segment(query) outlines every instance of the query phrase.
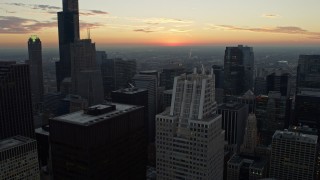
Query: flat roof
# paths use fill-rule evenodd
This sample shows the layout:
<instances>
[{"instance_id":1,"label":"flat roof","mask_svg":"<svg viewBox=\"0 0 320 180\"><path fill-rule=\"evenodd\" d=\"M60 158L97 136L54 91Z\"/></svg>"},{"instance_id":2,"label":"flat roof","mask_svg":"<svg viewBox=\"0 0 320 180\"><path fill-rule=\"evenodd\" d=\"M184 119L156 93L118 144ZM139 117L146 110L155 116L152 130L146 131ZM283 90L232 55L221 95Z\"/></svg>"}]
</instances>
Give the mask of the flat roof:
<instances>
[{"instance_id":1,"label":"flat roof","mask_svg":"<svg viewBox=\"0 0 320 180\"><path fill-rule=\"evenodd\" d=\"M292 132L287 130L283 131L280 131L278 130L274 133L273 138L274 139L286 139L288 140L301 142L313 144L317 144L317 142L318 136L316 135L305 134L297 132Z\"/></svg>"},{"instance_id":2,"label":"flat roof","mask_svg":"<svg viewBox=\"0 0 320 180\"><path fill-rule=\"evenodd\" d=\"M239 154L234 154L236 155L232 156L228 162L228 163L235 164L239 165L243 163L248 164L250 168L257 169L261 169L265 168L268 162L268 160L262 157L260 157L252 155L253 156L249 155Z\"/></svg>"},{"instance_id":3,"label":"flat roof","mask_svg":"<svg viewBox=\"0 0 320 180\"><path fill-rule=\"evenodd\" d=\"M85 126L89 126L97 123L103 121L114 118L114 117L125 114L125 113L133 111L144 107L141 106L129 105L126 104L112 103L110 104L101 104L89 107L89 108L101 110L102 109L110 108L115 105L115 110L109 111L109 112L98 115L90 115L85 113L85 110L83 110L68 114L56 117L51 120L57 121L61 121L74 124Z\"/></svg>"},{"instance_id":4,"label":"flat roof","mask_svg":"<svg viewBox=\"0 0 320 180\"><path fill-rule=\"evenodd\" d=\"M35 140L25 137L21 136L17 136L9 138L8 138L0 141L0 151L5 151L5 150L13 148L21 145L26 144L30 142L35 141Z\"/></svg>"},{"instance_id":5,"label":"flat roof","mask_svg":"<svg viewBox=\"0 0 320 180\"><path fill-rule=\"evenodd\" d=\"M118 93L131 94L135 94L135 93L147 91L147 89L140 88L134 87L135 88L130 88L120 89L112 92Z\"/></svg>"}]
</instances>

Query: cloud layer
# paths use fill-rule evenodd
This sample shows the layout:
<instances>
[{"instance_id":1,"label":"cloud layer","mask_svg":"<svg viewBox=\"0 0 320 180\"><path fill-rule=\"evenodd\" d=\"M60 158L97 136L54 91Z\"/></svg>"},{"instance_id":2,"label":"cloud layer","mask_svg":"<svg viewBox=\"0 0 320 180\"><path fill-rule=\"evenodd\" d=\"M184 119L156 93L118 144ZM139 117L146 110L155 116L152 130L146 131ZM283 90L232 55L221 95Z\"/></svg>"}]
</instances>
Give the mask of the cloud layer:
<instances>
[{"instance_id":1,"label":"cloud layer","mask_svg":"<svg viewBox=\"0 0 320 180\"><path fill-rule=\"evenodd\" d=\"M300 27L292 26L282 26L267 28L263 28L259 27L255 28L248 28L236 26L228 25L211 25L211 28L216 29L226 30L233 31L246 31L253 32L272 33L293 34L296 35L303 35L310 36L310 38L320 38L320 32L312 32L307 30Z\"/></svg>"}]
</instances>

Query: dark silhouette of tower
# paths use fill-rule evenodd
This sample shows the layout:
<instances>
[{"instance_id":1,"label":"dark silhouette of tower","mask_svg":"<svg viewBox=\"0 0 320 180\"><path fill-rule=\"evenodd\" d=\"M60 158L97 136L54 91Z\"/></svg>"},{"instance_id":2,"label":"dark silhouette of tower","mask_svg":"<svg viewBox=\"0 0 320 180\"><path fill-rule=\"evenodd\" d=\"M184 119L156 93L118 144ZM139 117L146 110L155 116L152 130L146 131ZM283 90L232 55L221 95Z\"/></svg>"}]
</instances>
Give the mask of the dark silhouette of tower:
<instances>
[{"instance_id":1,"label":"dark silhouette of tower","mask_svg":"<svg viewBox=\"0 0 320 180\"><path fill-rule=\"evenodd\" d=\"M40 39L36 36L35 37L34 35L29 38L28 42L28 46L29 60L26 62L29 64L30 68L30 73L31 89L33 105L37 108L39 104L43 102L44 89L43 80L42 58L42 47Z\"/></svg>"},{"instance_id":2,"label":"dark silhouette of tower","mask_svg":"<svg viewBox=\"0 0 320 180\"><path fill-rule=\"evenodd\" d=\"M253 89L253 81L254 73L253 75L254 67L254 57L253 48L251 47L245 47L241 45L240 45L236 47L227 47L225 51L224 64L224 85L225 93L231 95L241 95L247 91Z\"/></svg>"},{"instance_id":3,"label":"dark silhouette of tower","mask_svg":"<svg viewBox=\"0 0 320 180\"><path fill-rule=\"evenodd\" d=\"M63 0L63 10L62 12L58 12L58 25L59 39L59 43L60 61L56 62L56 70L57 86L57 90L60 91L60 85L64 78L72 76L71 75L71 46L70 44L80 39L79 24L79 15L78 0Z\"/></svg>"},{"instance_id":4,"label":"dark silhouette of tower","mask_svg":"<svg viewBox=\"0 0 320 180\"><path fill-rule=\"evenodd\" d=\"M17 64L14 62L0 62L0 140L18 135L20 135L33 138L35 136L34 131L33 116L30 86L29 66L26 64Z\"/></svg>"}]
</instances>

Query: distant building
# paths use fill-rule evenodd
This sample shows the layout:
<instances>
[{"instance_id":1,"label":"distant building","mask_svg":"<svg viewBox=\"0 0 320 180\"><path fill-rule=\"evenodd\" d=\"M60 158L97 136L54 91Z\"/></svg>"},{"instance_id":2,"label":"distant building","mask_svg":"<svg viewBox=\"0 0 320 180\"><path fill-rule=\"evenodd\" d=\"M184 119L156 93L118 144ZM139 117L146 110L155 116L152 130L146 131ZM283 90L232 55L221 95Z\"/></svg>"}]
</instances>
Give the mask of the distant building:
<instances>
[{"instance_id":1,"label":"distant building","mask_svg":"<svg viewBox=\"0 0 320 180\"><path fill-rule=\"evenodd\" d=\"M196 70L194 74L177 76L174 81L172 102L170 108L162 113L157 115L156 120L156 128L157 168L157 179L191 179L208 179L223 180L223 161L224 153L223 149L224 143L223 137L225 132L221 129L221 115L216 114L216 103L214 97L214 85L213 74L208 76L204 74L196 74Z\"/></svg>"},{"instance_id":2,"label":"distant building","mask_svg":"<svg viewBox=\"0 0 320 180\"><path fill-rule=\"evenodd\" d=\"M111 94L112 102L117 103L127 104L131 105L142 106L144 107L144 121L146 129L148 136L148 140L149 138L149 133L151 137L152 136L151 134L153 129L149 126L148 117L148 90L139 88L132 87L134 88L119 89L121 90L113 91Z\"/></svg>"},{"instance_id":3,"label":"distant building","mask_svg":"<svg viewBox=\"0 0 320 180\"><path fill-rule=\"evenodd\" d=\"M256 97L254 93L250 90L249 90L241 96L237 97L236 101L243 104L247 104L249 108L248 107L248 112L251 113L255 113L256 105Z\"/></svg>"},{"instance_id":4,"label":"distant building","mask_svg":"<svg viewBox=\"0 0 320 180\"><path fill-rule=\"evenodd\" d=\"M320 63L320 55L300 55L299 58L297 72L297 86L296 84L297 89L297 93L304 89L313 89L319 91L320 91L320 67L319 69Z\"/></svg>"},{"instance_id":5,"label":"distant building","mask_svg":"<svg viewBox=\"0 0 320 180\"><path fill-rule=\"evenodd\" d=\"M305 134L284 130L286 131L276 131L273 136L272 143L272 148L270 164L270 168L269 177L277 179L304 180L313 180L315 176L316 163L317 153L317 148L318 136L314 135Z\"/></svg>"},{"instance_id":6,"label":"distant building","mask_svg":"<svg viewBox=\"0 0 320 180\"><path fill-rule=\"evenodd\" d=\"M296 119L295 124L307 125L307 126L318 129L319 132L320 130L320 120L319 122L320 114L320 90L319 92L307 91L301 91L300 93L296 94L295 101L295 111L294 109Z\"/></svg>"},{"instance_id":7,"label":"distant building","mask_svg":"<svg viewBox=\"0 0 320 180\"><path fill-rule=\"evenodd\" d=\"M267 93L267 82L265 77L256 77L255 79L254 90L254 94L258 96L259 95L266 95Z\"/></svg>"},{"instance_id":8,"label":"distant building","mask_svg":"<svg viewBox=\"0 0 320 180\"><path fill-rule=\"evenodd\" d=\"M244 93L249 90L253 90L254 66L254 57L253 48L251 47L245 47L241 45L240 45L236 47L226 47L224 61L224 89L226 94L231 95L240 95Z\"/></svg>"},{"instance_id":9,"label":"distant building","mask_svg":"<svg viewBox=\"0 0 320 180\"><path fill-rule=\"evenodd\" d=\"M108 57L105 51L96 51L96 62L99 67L101 67L102 62L104 62L107 58Z\"/></svg>"},{"instance_id":10,"label":"distant building","mask_svg":"<svg viewBox=\"0 0 320 180\"><path fill-rule=\"evenodd\" d=\"M37 143L35 140L21 136L16 136L9 138L0 141L0 167L1 171L0 175L0 179L4 180L15 179L25 179L40 180L40 175L39 170L37 150Z\"/></svg>"},{"instance_id":11,"label":"distant building","mask_svg":"<svg viewBox=\"0 0 320 180\"><path fill-rule=\"evenodd\" d=\"M89 105L92 105L102 103L104 100L103 89L103 85L102 80L101 71L98 67L96 61L96 55L95 44L91 42L91 39L85 39L83 40L78 40L71 44L71 74L72 94L79 95L87 100Z\"/></svg>"},{"instance_id":12,"label":"distant building","mask_svg":"<svg viewBox=\"0 0 320 180\"><path fill-rule=\"evenodd\" d=\"M290 74L282 70L275 70L277 71L267 76L267 93L269 93L271 91L277 91L281 93L281 96L285 96L286 97L290 96L291 85L290 84Z\"/></svg>"},{"instance_id":13,"label":"distant building","mask_svg":"<svg viewBox=\"0 0 320 180\"><path fill-rule=\"evenodd\" d=\"M288 110L288 99L280 94L280 92L276 92L270 91L272 92L269 92L268 96L258 96L257 99L256 115L258 123L258 127L260 136L260 143L267 146L271 144L272 137L275 131L281 129L279 130L284 129L287 124Z\"/></svg>"},{"instance_id":14,"label":"distant building","mask_svg":"<svg viewBox=\"0 0 320 180\"><path fill-rule=\"evenodd\" d=\"M235 154L234 154L228 162L227 169L227 180L255 180L264 178L268 177L268 159L262 157L258 157L253 155Z\"/></svg>"},{"instance_id":15,"label":"distant building","mask_svg":"<svg viewBox=\"0 0 320 180\"><path fill-rule=\"evenodd\" d=\"M162 71L160 75L160 86L164 86L166 91L173 88L174 78L175 77L180 75L184 73L185 73L185 71L184 67L177 65L171 64L162 69Z\"/></svg>"},{"instance_id":16,"label":"distant building","mask_svg":"<svg viewBox=\"0 0 320 180\"><path fill-rule=\"evenodd\" d=\"M44 89L43 78L42 57L42 47L40 39L36 36L31 36L28 41L28 46L29 60L27 60L27 64L29 64L30 68L30 77L31 87L32 99L35 110L39 109L40 104L43 103Z\"/></svg>"},{"instance_id":17,"label":"distant building","mask_svg":"<svg viewBox=\"0 0 320 180\"><path fill-rule=\"evenodd\" d=\"M225 141L229 143L225 146L225 150L227 151L238 152L241 144L243 143L243 140L245 132L246 123L248 116L248 105L234 102L230 102L230 103L223 104L218 107L218 113L222 115L222 124L221 128L226 131L225 132Z\"/></svg>"},{"instance_id":18,"label":"distant building","mask_svg":"<svg viewBox=\"0 0 320 180\"><path fill-rule=\"evenodd\" d=\"M142 107L132 105L116 104L111 104L107 105L98 105L92 106L85 110L80 111L54 118L50 120L50 139L52 160L53 176L54 179L89 179L93 180L108 179L145 179L146 175L147 150L147 138L145 134L144 119L144 112Z\"/></svg>"},{"instance_id":19,"label":"distant building","mask_svg":"<svg viewBox=\"0 0 320 180\"><path fill-rule=\"evenodd\" d=\"M249 114L246 125L243 143L240 148L240 152L242 153L249 154L254 154L258 143L258 135L257 122L255 114Z\"/></svg>"},{"instance_id":20,"label":"distant building","mask_svg":"<svg viewBox=\"0 0 320 180\"><path fill-rule=\"evenodd\" d=\"M148 122L149 128L148 126L149 136L149 142L154 142L155 134L155 117L157 112L158 106L158 76L155 74L138 74L133 77L133 82L135 86L135 87L148 90Z\"/></svg>"},{"instance_id":21,"label":"distant building","mask_svg":"<svg viewBox=\"0 0 320 180\"><path fill-rule=\"evenodd\" d=\"M59 47L60 61L56 62L56 72L57 86L57 90L60 91L60 87L61 83L65 78L70 77L71 77L71 43L74 43L75 41L80 39L79 16L79 11L78 0L64 0L63 3L63 11L57 13L58 17L58 23L59 43Z\"/></svg>"},{"instance_id":22,"label":"distant building","mask_svg":"<svg viewBox=\"0 0 320 180\"><path fill-rule=\"evenodd\" d=\"M104 94L106 97L110 97L111 92L118 89L125 88L129 87L129 83L132 83L132 79L136 73L137 67L137 65L136 60L125 60L120 58L116 58L114 59L105 59L101 64L101 70L103 78Z\"/></svg>"},{"instance_id":23,"label":"distant building","mask_svg":"<svg viewBox=\"0 0 320 180\"><path fill-rule=\"evenodd\" d=\"M18 135L34 138L34 129L33 114L31 94L30 79L30 75L29 66L25 64L17 64L14 62L0 62L0 126L0 140Z\"/></svg>"},{"instance_id":24,"label":"distant building","mask_svg":"<svg viewBox=\"0 0 320 180\"><path fill-rule=\"evenodd\" d=\"M171 105L172 96L173 90L171 89L172 90L168 90L164 91L163 98L164 107L167 108L165 107L170 107Z\"/></svg>"}]
</instances>

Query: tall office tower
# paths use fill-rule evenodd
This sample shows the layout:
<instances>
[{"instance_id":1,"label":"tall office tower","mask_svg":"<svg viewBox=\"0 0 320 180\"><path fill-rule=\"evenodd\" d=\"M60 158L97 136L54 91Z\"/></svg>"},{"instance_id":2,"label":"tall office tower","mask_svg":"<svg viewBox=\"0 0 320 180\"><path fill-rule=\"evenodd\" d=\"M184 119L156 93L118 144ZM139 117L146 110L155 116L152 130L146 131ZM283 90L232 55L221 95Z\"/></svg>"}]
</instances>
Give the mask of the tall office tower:
<instances>
[{"instance_id":1,"label":"tall office tower","mask_svg":"<svg viewBox=\"0 0 320 180\"><path fill-rule=\"evenodd\" d=\"M267 93L269 93L271 91L277 91L281 93L281 96L285 96L286 97L290 96L291 87L290 83L290 79L291 75L280 69L281 70L275 70L277 71L267 76Z\"/></svg>"},{"instance_id":2,"label":"tall office tower","mask_svg":"<svg viewBox=\"0 0 320 180\"><path fill-rule=\"evenodd\" d=\"M286 124L286 119L288 115L287 112L287 98L283 96L281 96L280 92L276 92L270 91L267 97L258 97L258 99L261 99L257 103L256 116L257 114L257 120L260 126L258 126L259 128L259 132L261 140L261 144L268 146L271 142L272 141L272 137L275 131L280 129L284 129Z\"/></svg>"},{"instance_id":3,"label":"tall office tower","mask_svg":"<svg viewBox=\"0 0 320 180\"><path fill-rule=\"evenodd\" d=\"M269 177L272 178L279 179L302 180L313 180L315 176L315 170L317 154L317 146L318 136L314 135L304 134L296 132L291 132L286 130L284 131L276 131L273 136L272 143L272 148L270 164L270 168Z\"/></svg>"},{"instance_id":4,"label":"tall office tower","mask_svg":"<svg viewBox=\"0 0 320 180\"><path fill-rule=\"evenodd\" d=\"M92 106L85 110L80 111L54 118L50 120L50 139L52 160L53 176L54 179L71 179L82 180L89 179L93 180L108 179L145 179L146 173L146 163L147 159L146 146L147 138L145 134L144 119L144 112L143 107L131 105L119 104L111 104L107 105L98 105Z\"/></svg>"},{"instance_id":5,"label":"tall office tower","mask_svg":"<svg viewBox=\"0 0 320 180\"><path fill-rule=\"evenodd\" d=\"M92 105L102 103L104 99L102 78L101 71L98 67L96 63L96 55L95 44L91 42L91 39L84 39L71 44L71 74L72 94L79 95L87 100L89 105Z\"/></svg>"},{"instance_id":6,"label":"tall office tower","mask_svg":"<svg viewBox=\"0 0 320 180\"><path fill-rule=\"evenodd\" d=\"M78 0L63 0L63 11L57 13L58 17L58 23L59 41L59 45L60 61L56 62L56 72L57 86L57 90L60 91L60 86L62 81L66 78L71 76L71 43L74 43L75 41L80 39L79 20L79 13Z\"/></svg>"},{"instance_id":7,"label":"tall office tower","mask_svg":"<svg viewBox=\"0 0 320 180\"><path fill-rule=\"evenodd\" d=\"M96 51L96 62L99 68L100 67L101 67L102 62L106 60L108 56L107 55L105 51Z\"/></svg>"},{"instance_id":8,"label":"tall office tower","mask_svg":"<svg viewBox=\"0 0 320 180\"><path fill-rule=\"evenodd\" d=\"M157 112L158 96L158 77L157 79L156 75L150 75L138 74L133 77L133 82L137 88L146 89L148 90L148 126L149 142L154 142L155 134L155 117Z\"/></svg>"},{"instance_id":9,"label":"tall office tower","mask_svg":"<svg viewBox=\"0 0 320 180\"><path fill-rule=\"evenodd\" d=\"M165 90L169 90L173 88L174 77L178 76L184 73L185 73L185 68L178 64L170 64L168 65L162 69L162 73L160 75L160 86L164 86L165 88Z\"/></svg>"},{"instance_id":10,"label":"tall office tower","mask_svg":"<svg viewBox=\"0 0 320 180\"><path fill-rule=\"evenodd\" d=\"M236 101L243 104L247 104L249 107L249 113L255 113L256 103L256 97L252 91L250 90L249 90L241 96L237 97Z\"/></svg>"},{"instance_id":11,"label":"tall office tower","mask_svg":"<svg viewBox=\"0 0 320 180\"><path fill-rule=\"evenodd\" d=\"M248 105L234 102L229 103L223 104L218 107L218 113L222 115L222 126L221 126L225 131L225 141L229 143L225 146L225 150L228 151L234 152L238 152L240 148L240 146L243 142L243 140L245 132L246 123L248 116Z\"/></svg>"},{"instance_id":12,"label":"tall office tower","mask_svg":"<svg viewBox=\"0 0 320 180\"><path fill-rule=\"evenodd\" d=\"M320 55L300 55L298 64L297 73L297 80L296 84L297 92L301 92L299 91L305 89L320 91L320 72L319 68L320 64Z\"/></svg>"},{"instance_id":13,"label":"tall office tower","mask_svg":"<svg viewBox=\"0 0 320 180\"><path fill-rule=\"evenodd\" d=\"M42 47L40 39L38 37L33 35L29 38L28 43L29 61L28 59L27 64L29 64L30 68L30 77L31 85L32 101L36 108L40 105L39 104L43 102L44 90L43 78L42 59Z\"/></svg>"},{"instance_id":14,"label":"tall office tower","mask_svg":"<svg viewBox=\"0 0 320 180\"><path fill-rule=\"evenodd\" d=\"M215 88L215 99L218 104L222 104L224 101L224 71L223 66L213 65L212 68L214 72Z\"/></svg>"},{"instance_id":15,"label":"tall office tower","mask_svg":"<svg viewBox=\"0 0 320 180\"><path fill-rule=\"evenodd\" d=\"M245 47L241 45L237 46L239 47L226 47L224 61L224 85L225 93L231 95L240 95L244 93L249 90L253 89L254 67L254 57L253 48L251 47Z\"/></svg>"},{"instance_id":16,"label":"tall office tower","mask_svg":"<svg viewBox=\"0 0 320 180\"><path fill-rule=\"evenodd\" d=\"M172 94L173 90L171 89L172 90L168 90L164 91L163 96L163 104L165 108L172 106L171 105Z\"/></svg>"},{"instance_id":17,"label":"tall office tower","mask_svg":"<svg viewBox=\"0 0 320 180\"><path fill-rule=\"evenodd\" d=\"M196 70L194 74L184 75L175 77L173 91L173 95L171 104L171 108L156 116L156 138L157 164L156 168L157 172L157 179L184 179L188 180L197 179L209 179L220 180L223 178L224 152L223 148L224 144L224 132L221 128L221 115L216 114L216 102L215 102L213 73L208 76L204 74L196 74Z\"/></svg>"},{"instance_id":18,"label":"tall office tower","mask_svg":"<svg viewBox=\"0 0 320 180\"><path fill-rule=\"evenodd\" d=\"M318 129L319 132L320 130L320 123L319 119L320 115L320 104L319 106L320 98L320 92L306 91L301 90L297 95L296 93L295 102L295 124L307 125L310 127Z\"/></svg>"},{"instance_id":19,"label":"tall office tower","mask_svg":"<svg viewBox=\"0 0 320 180\"><path fill-rule=\"evenodd\" d=\"M136 88L125 88L127 89L122 89L115 91L112 92L111 95L112 102L116 103L120 103L133 105L142 106L144 107L144 121L147 133L147 134L152 133L147 131L150 130L146 128L149 127L148 122L148 90L144 89Z\"/></svg>"},{"instance_id":20,"label":"tall office tower","mask_svg":"<svg viewBox=\"0 0 320 180\"><path fill-rule=\"evenodd\" d=\"M258 136L257 122L255 114L249 114L247 121L246 126L243 143L240 148L240 152L242 153L249 154L253 154L255 153L255 149L257 145L258 141L257 134Z\"/></svg>"},{"instance_id":21,"label":"tall office tower","mask_svg":"<svg viewBox=\"0 0 320 180\"><path fill-rule=\"evenodd\" d=\"M102 73L104 90L104 94L106 97L110 97L112 91L120 89L129 87L129 83L131 83L133 78L136 73L137 66L136 61L137 60L124 60L120 58L116 58L114 59L105 59L101 64L101 69Z\"/></svg>"},{"instance_id":22,"label":"tall office tower","mask_svg":"<svg viewBox=\"0 0 320 180\"><path fill-rule=\"evenodd\" d=\"M255 78L254 87L254 94L257 95L266 95L267 93L267 82L265 77L257 77Z\"/></svg>"},{"instance_id":23,"label":"tall office tower","mask_svg":"<svg viewBox=\"0 0 320 180\"><path fill-rule=\"evenodd\" d=\"M38 162L37 147L37 143L35 140L21 136L16 136L9 138L0 141L0 179L4 180L19 179L25 179L40 180L39 166Z\"/></svg>"},{"instance_id":24,"label":"tall office tower","mask_svg":"<svg viewBox=\"0 0 320 180\"><path fill-rule=\"evenodd\" d=\"M8 138L13 136L20 135L33 138L35 134L34 133L33 115L31 95L30 79L29 70L29 66L25 64L17 64L14 62L0 62L0 139Z\"/></svg>"}]
</instances>

